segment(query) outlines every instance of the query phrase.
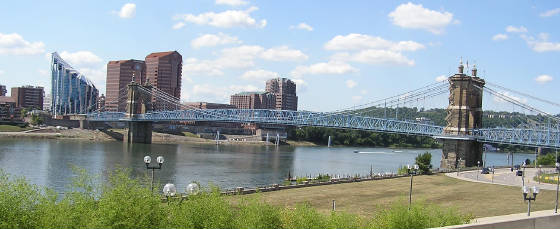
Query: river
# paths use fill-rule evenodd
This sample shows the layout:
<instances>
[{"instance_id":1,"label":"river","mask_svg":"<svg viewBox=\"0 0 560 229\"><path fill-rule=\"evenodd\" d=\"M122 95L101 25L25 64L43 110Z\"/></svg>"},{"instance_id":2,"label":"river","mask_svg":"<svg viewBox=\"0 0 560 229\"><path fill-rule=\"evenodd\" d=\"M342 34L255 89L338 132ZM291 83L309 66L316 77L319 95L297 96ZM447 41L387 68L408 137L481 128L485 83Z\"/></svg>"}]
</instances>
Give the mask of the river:
<instances>
[{"instance_id":1,"label":"river","mask_svg":"<svg viewBox=\"0 0 560 229\"><path fill-rule=\"evenodd\" d=\"M371 167L375 173L386 172L396 172L399 166L414 163L414 158L419 154L427 151L432 154L432 163L437 169L441 156L441 149L399 149L356 147L327 147L228 145L168 144L138 144L130 145L120 142L93 142L81 140L23 139L0 139L0 168L11 175L23 176L32 183L52 188L58 192L64 192L72 180L72 165L84 168L90 173L106 176L107 172L119 167L130 168L134 176L144 176L147 171L142 157L150 155L154 164L156 156L164 156L165 160L161 170L156 170L155 177L161 184L174 183L180 191L184 191L187 184L196 181L204 185L213 184L222 188L251 187L280 183L287 177L288 173L299 176L315 176L322 173L345 175L369 174ZM507 165L507 154L490 152L486 154L487 165ZM535 159L535 154L515 154L515 163L520 165L525 158ZM363 153L354 153L355 149Z\"/></svg>"}]
</instances>

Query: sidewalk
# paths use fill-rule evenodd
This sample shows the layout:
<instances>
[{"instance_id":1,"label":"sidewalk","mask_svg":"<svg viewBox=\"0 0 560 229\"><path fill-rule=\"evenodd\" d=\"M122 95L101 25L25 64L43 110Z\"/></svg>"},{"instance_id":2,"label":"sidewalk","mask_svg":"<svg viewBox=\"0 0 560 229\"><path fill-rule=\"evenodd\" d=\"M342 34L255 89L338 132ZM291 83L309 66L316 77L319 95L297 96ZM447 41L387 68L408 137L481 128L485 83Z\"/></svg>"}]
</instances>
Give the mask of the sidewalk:
<instances>
[{"instance_id":1,"label":"sidewalk","mask_svg":"<svg viewBox=\"0 0 560 229\"><path fill-rule=\"evenodd\" d=\"M455 178L467 181L485 183L503 185L510 186L514 186L523 187L523 182L522 177L515 174L516 170L515 169L512 173L508 167L503 169L496 169L494 174L480 174L480 170L467 171L463 172L459 172L459 176L457 176L457 172L447 173L446 172L446 176ZM539 169L531 168L525 168L525 186L531 187L536 186L541 189L552 190L556 190L556 184L539 183L538 181L533 180L537 173ZM548 168L546 169L542 169L542 171L552 172L555 169Z\"/></svg>"}]
</instances>

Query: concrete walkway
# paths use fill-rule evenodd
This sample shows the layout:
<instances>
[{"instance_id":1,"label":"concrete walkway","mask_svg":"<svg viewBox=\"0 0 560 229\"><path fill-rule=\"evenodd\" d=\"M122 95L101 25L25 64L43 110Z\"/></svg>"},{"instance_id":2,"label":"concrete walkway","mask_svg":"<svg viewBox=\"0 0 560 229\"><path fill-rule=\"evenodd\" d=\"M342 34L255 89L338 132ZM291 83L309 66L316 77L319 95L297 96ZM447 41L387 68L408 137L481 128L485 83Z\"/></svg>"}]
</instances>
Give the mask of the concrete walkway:
<instances>
[{"instance_id":1,"label":"concrete walkway","mask_svg":"<svg viewBox=\"0 0 560 229\"><path fill-rule=\"evenodd\" d=\"M485 183L502 185L511 186L515 186L522 187L523 183L522 176L516 176L516 169L512 173L508 167L504 169L496 169L494 174L480 174L480 170L467 171L463 172L459 172L459 174L457 177L457 172L447 173L446 172L446 176L456 178L467 181ZM552 190L556 190L556 184L539 183L538 181L533 180L539 170L534 168L526 168L525 171L525 179L524 177L525 186L531 187L536 186L541 189ZM553 173L555 169L551 168L543 168L542 171L548 173Z\"/></svg>"}]
</instances>

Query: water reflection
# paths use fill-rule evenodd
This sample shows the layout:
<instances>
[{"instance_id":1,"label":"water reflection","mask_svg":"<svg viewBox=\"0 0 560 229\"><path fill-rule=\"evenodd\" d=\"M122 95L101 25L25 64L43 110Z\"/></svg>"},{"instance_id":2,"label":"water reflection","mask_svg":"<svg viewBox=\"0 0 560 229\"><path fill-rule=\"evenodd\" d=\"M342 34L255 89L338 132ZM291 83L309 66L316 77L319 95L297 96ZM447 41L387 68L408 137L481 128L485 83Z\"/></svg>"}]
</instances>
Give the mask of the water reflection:
<instances>
[{"instance_id":1,"label":"water reflection","mask_svg":"<svg viewBox=\"0 0 560 229\"><path fill-rule=\"evenodd\" d=\"M241 145L218 145L160 144L129 144L118 142L98 142L67 140L0 139L0 167L11 174L25 177L34 184L50 186L61 193L72 180L72 165L84 168L92 174L101 174L106 180L106 174L119 166L131 169L133 175L137 177L146 175L147 171L142 159L145 155L165 157L165 162L161 170L156 170L155 178L162 184L175 183L179 191L183 191L190 182L197 181L204 185L212 183L223 188L230 188L240 186L251 187L281 182L289 173L300 176L324 173L344 175L368 174L372 165L374 172L395 172L399 166L413 163L416 155L427 151L432 154L432 164L437 168L441 155L441 150L407 149L398 150L381 148L330 147L308 147ZM501 153L489 153L486 157L489 165L507 165L506 155ZM514 160L517 165L526 158L535 159L533 154L516 154ZM370 153L360 154L354 153L354 150L366 151Z\"/></svg>"}]
</instances>

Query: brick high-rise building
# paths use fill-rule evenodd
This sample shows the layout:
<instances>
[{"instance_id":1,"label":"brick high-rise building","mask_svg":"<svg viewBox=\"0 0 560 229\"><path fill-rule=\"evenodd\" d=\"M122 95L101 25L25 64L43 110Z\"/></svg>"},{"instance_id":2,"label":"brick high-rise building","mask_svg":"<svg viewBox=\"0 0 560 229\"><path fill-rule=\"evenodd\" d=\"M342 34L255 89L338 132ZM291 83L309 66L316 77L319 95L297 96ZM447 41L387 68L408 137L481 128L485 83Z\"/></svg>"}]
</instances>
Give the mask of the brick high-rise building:
<instances>
[{"instance_id":1,"label":"brick high-rise building","mask_svg":"<svg viewBox=\"0 0 560 229\"><path fill-rule=\"evenodd\" d=\"M145 60L146 66L146 78L151 84L153 86L173 96L178 99L180 99L181 84L182 64L182 56L176 51L170 51L166 52L160 52L152 53L146 56Z\"/></svg>"},{"instance_id":2,"label":"brick high-rise building","mask_svg":"<svg viewBox=\"0 0 560 229\"><path fill-rule=\"evenodd\" d=\"M127 60L109 61L107 65L106 95L105 102L105 110L110 111L126 111L126 86L132 81L134 75L134 81L141 84L146 81L146 65L144 61L131 59Z\"/></svg>"},{"instance_id":3,"label":"brick high-rise building","mask_svg":"<svg viewBox=\"0 0 560 229\"><path fill-rule=\"evenodd\" d=\"M266 92L242 92L230 96L230 104L234 106L239 109L275 109L275 98L273 94Z\"/></svg>"},{"instance_id":4,"label":"brick high-rise building","mask_svg":"<svg viewBox=\"0 0 560 229\"><path fill-rule=\"evenodd\" d=\"M275 104L273 109L282 110L297 110L297 106L298 98L296 94L296 84L292 81L286 78L274 78L276 79L271 79L266 82L266 91L274 95L275 99Z\"/></svg>"},{"instance_id":5,"label":"brick high-rise building","mask_svg":"<svg viewBox=\"0 0 560 229\"><path fill-rule=\"evenodd\" d=\"M23 86L19 87L11 88L11 97L15 99L16 106L29 109L34 109L43 110L44 87Z\"/></svg>"},{"instance_id":6,"label":"brick high-rise building","mask_svg":"<svg viewBox=\"0 0 560 229\"><path fill-rule=\"evenodd\" d=\"M6 96L7 90L5 85L0 85L0 96Z\"/></svg>"}]
</instances>

